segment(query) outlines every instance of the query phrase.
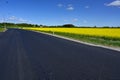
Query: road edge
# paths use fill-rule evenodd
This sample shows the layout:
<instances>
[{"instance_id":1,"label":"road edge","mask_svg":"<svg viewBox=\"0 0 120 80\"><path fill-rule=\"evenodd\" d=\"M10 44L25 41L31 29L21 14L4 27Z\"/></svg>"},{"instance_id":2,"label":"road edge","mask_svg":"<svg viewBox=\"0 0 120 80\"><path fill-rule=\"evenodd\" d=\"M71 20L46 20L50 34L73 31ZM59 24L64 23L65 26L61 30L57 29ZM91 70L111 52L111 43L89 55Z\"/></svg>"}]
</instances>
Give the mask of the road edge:
<instances>
[{"instance_id":1,"label":"road edge","mask_svg":"<svg viewBox=\"0 0 120 80\"><path fill-rule=\"evenodd\" d=\"M64 39L75 42L87 45L95 47L99 47L112 50L120 52L120 48L117 48L105 46L96 44L92 44L92 43L85 42L78 40L66 37L54 34L47 33L38 31L33 31L36 32L43 34L48 35L55 37Z\"/></svg>"},{"instance_id":2,"label":"road edge","mask_svg":"<svg viewBox=\"0 0 120 80\"><path fill-rule=\"evenodd\" d=\"M5 32L9 29L6 28L2 31Z\"/></svg>"}]
</instances>

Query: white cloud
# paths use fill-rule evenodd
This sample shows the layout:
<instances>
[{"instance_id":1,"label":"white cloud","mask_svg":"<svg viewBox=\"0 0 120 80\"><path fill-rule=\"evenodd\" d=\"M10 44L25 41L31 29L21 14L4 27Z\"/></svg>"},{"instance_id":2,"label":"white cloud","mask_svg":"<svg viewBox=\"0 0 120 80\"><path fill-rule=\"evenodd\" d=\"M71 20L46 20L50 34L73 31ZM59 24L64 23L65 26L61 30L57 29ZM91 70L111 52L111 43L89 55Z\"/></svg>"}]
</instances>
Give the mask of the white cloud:
<instances>
[{"instance_id":1,"label":"white cloud","mask_svg":"<svg viewBox=\"0 0 120 80\"><path fill-rule=\"evenodd\" d=\"M64 4L59 4L56 6L61 7L62 7L70 11L74 10L75 9L72 4L62 5Z\"/></svg>"},{"instance_id":2,"label":"white cloud","mask_svg":"<svg viewBox=\"0 0 120 80\"><path fill-rule=\"evenodd\" d=\"M29 22L29 21L22 18L19 18L18 21L21 22Z\"/></svg>"},{"instance_id":3,"label":"white cloud","mask_svg":"<svg viewBox=\"0 0 120 80\"><path fill-rule=\"evenodd\" d=\"M74 22L78 22L80 20L77 18L74 18L70 19L65 19L62 21L67 22L71 22L69 23Z\"/></svg>"},{"instance_id":4,"label":"white cloud","mask_svg":"<svg viewBox=\"0 0 120 80\"><path fill-rule=\"evenodd\" d=\"M24 22L22 23L26 22L24 23L28 22L29 22L29 21L22 18L21 18L14 16L10 16L10 17L2 19L1 18L2 23L3 21L8 22Z\"/></svg>"},{"instance_id":5,"label":"white cloud","mask_svg":"<svg viewBox=\"0 0 120 80\"><path fill-rule=\"evenodd\" d=\"M17 18L14 16L9 17L10 20L15 20Z\"/></svg>"},{"instance_id":6,"label":"white cloud","mask_svg":"<svg viewBox=\"0 0 120 80\"><path fill-rule=\"evenodd\" d=\"M1 17L0 22L6 22L10 20L7 18L2 18Z\"/></svg>"},{"instance_id":7,"label":"white cloud","mask_svg":"<svg viewBox=\"0 0 120 80\"><path fill-rule=\"evenodd\" d=\"M70 11L74 10L74 8L72 4L68 4L67 6L67 10L72 10Z\"/></svg>"},{"instance_id":8,"label":"white cloud","mask_svg":"<svg viewBox=\"0 0 120 80\"><path fill-rule=\"evenodd\" d=\"M70 11L74 10L74 7L73 6L69 6L68 5L67 10L72 10Z\"/></svg>"},{"instance_id":9,"label":"white cloud","mask_svg":"<svg viewBox=\"0 0 120 80\"><path fill-rule=\"evenodd\" d=\"M17 17L13 16L10 17L6 19L9 21L14 21L18 19Z\"/></svg>"},{"instance_id":10,"label":"white cloud","mask_svg":"<svg viewBox=\"0 0 120 80\"><path fill-rule=\"evenodd\" d=\"M116 0L108 4L104 4L107 6L113 6L120 7L120 0Z\"/></svg>"}]
</instances>

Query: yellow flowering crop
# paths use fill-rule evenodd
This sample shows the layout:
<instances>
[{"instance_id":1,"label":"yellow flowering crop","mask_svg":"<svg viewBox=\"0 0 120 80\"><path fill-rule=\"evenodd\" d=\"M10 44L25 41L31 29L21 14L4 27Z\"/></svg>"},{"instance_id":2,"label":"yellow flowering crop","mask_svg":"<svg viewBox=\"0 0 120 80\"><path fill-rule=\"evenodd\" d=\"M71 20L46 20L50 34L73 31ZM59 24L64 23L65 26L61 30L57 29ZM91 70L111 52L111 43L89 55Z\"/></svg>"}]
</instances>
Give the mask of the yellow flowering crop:
<instances>
[{"instance_id":1,"label":"yellow flowering crop","mask_svg":"<svg viewBox=\"0 0 120 80\"><path fill-rule=\"evenodd\" d=\"M57 32L61 32L70 33L84 35L94 36L101 37L115 38L119 38L120 40L120 28L25 28L23 29L34 30L47 31Z\"/></svg>"}]
</instances>

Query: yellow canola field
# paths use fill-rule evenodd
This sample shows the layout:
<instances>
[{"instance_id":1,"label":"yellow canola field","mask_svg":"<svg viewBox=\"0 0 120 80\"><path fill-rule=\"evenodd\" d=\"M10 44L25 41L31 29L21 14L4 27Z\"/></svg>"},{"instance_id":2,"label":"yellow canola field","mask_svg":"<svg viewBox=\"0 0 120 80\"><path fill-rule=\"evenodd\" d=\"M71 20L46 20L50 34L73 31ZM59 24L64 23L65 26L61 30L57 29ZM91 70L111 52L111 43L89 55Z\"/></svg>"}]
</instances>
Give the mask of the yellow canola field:
<instances>
[{"instance_id":1,"label":"yellow canola field","mask_svg":"<svg viewBox=\"0 0 120 80\"><path fill-rule=\"evenodd\" d=\"M95 36L100 37L114 38L117 39L115 38L119 38L120 40L120 28L23 28L26 29L31 30L44 31L60 32L69 33L83 35Z\"/></svg>"}]
</instances>

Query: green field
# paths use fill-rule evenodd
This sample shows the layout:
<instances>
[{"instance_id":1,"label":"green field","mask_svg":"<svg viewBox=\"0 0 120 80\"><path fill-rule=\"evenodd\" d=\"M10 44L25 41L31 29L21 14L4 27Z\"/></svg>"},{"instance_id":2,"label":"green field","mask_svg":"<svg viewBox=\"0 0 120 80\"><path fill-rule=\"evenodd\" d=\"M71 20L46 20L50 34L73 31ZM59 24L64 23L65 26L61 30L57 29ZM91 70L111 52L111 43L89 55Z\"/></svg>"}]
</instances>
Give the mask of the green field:
<instances>
[{"instance_id":1,"label":"green field","mask_svg":"<svg viewBox=\"0 0 120 80\"><path fill-rule=\"evenodd\" d=\"M5 28L0 28L0 32L4 32L5 30Z\"/></svg>"}]
</instances>

